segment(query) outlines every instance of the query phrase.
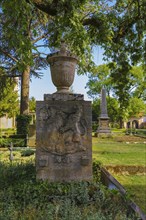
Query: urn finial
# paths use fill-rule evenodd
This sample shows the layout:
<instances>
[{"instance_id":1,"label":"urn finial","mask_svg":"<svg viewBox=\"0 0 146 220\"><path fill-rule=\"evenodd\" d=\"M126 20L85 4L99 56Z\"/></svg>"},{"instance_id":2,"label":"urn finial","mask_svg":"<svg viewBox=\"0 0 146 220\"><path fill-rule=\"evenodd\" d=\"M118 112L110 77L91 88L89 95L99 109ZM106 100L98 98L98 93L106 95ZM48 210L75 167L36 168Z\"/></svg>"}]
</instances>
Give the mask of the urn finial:
<instances>
[{"instance_id":1,"label":"urn finial","mask_svg":"<svg viewBox=\"0 0 146 220\"><path fill-rule=\"evenodd\" d=\"M67 47L64 40L62 38L61 42L61 46L59 54L62 55L67 55Z\"/></svg>"}]
</instances>

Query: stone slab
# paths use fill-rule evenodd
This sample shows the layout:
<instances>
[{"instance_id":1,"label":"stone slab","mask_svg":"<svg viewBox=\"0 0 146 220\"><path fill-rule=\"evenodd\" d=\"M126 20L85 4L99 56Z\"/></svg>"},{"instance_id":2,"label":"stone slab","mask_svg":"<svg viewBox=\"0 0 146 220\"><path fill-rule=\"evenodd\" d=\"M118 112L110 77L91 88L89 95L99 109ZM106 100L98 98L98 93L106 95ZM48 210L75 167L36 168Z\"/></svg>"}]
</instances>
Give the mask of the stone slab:
<instances>
[{"instance_id":1,"label":"stone slab","mask_svg":"<svg viewBox=\"0 0 146 220\"><path fill-rule=\"evenodd\" d=\"M47 100L43 101L36 101L36 115L37 119L36 128L36 159L37 179L41 179L55 182L59 181L63 182L76 181L80 181L84 180L88 181L92 180L92 119L91 102L82 100L70 100L66 101L58 100Z\"/></svg>"}]
</instances>

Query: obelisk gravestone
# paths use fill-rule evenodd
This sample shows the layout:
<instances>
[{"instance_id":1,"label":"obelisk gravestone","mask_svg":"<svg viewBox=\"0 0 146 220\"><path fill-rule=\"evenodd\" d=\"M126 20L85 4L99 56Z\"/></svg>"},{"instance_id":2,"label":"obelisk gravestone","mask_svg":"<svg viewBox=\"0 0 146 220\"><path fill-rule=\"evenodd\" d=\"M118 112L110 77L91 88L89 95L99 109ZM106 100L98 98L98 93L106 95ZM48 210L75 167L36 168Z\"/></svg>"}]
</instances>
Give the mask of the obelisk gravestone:
<instances>
[{"instance_id":1,"label":"obelisk gravestone","mask_svg":"<svg viewBox=\"0 0 146 220\"><path fill-rule=\"evenodd\" d=\"M100 136L110 136L111 134L111 130L109 126L109 119L107 111L106 93L106 92L105 88L102 88L101 92L101 96L100 109L101 111L99 119L99 126L97 131L97 135Z\"/></svg>"}]
</instances>

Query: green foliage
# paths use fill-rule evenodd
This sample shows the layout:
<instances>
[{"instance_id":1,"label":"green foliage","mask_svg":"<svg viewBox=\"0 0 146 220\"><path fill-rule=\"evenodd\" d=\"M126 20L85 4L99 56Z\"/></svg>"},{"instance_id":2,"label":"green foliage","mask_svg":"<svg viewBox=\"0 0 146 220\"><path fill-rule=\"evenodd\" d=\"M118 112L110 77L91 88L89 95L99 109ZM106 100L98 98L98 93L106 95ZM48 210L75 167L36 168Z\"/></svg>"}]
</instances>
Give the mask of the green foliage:
<instances>
[{"instance_id":1,"label":"green foliage","mask_svg":"<svg viewBox=\"0 0 146 220\"><path fill-rule=\"evenodd\" d=\"M13 146L16 147L25 147L26 146L26 142L25 138L19 138L21 137L17 138L10 138L6 137L8 138L0 138L0 148L4 148L2 147L6 148L9 147L12 142L13 144Z\"/></svg>"},{"instance_id":2,"label":"green foliage","mask_svg":"<svg viewBox=\"0 0 146 220\"><path fill-rule=\"evenodd\" d=\"M22 74L29 66L33 75L38 76L42 68L46 68L46 60L42 52L42 48L47 46L51 50L57 50L60 46L60 41L63 37L68 45L68 49L78 56L79 60L78 65L78 74L90 72L95 73L98 69L93 61L93 46L101 46L104 50L105 59L109 59L112 63L116 64L111 73L111 77L107 77L104 74L105 79L102 79L109 87L114 84L115 94L119 101L121 112L121 120L123 119L123 115L127 107L130 96L129 92L131 83L130 79L132 74L129 74L132 65L143 64L145 69L146 46L144 33L145 34L146 29L145 20L145 12L146 8L145 4L145 0L136 1L122 0L117 0L112 3L100 0L96 1L89 1L85 0L77 1L48 1L42 0L41 2L36 0L27 1L23 0L21 2L5 0L0 2L0 18L3 22L0 23L0 36L1 44L0 49L1 61L0 65L7 70L8 74ZM145 97L145 92L142 94L145 89L145 77L135 93ZM106 66L101 73L108 71ZM98 89L102 86L96 82ZM28 84L24 89L29 88ZM91 86L95 88L91 81ZM96 88L94 92L98 91Z\"/></svg>"},{"instance_id":3,"label":"green foliage","mask_svg":"<svg viewBox=\"0 0 146 220\"><path fill-rule=\"evenodd\" d=\"M107 107L108 115L110 119L110 123L113 124L114 124L119 121L119 106L118 102L116 98L106 96L108 97L106 97L107 101ZM98 119L100 116L100 104L101 100L99 99L95 99L92 104L92 120L94 121L98 121Z\"/></svg>"},{"instance_id":4,"label":"green foliage","mask_svg":"<svg viewBox=\"0 0 146 220\"><path fill-rule=\"evenodd\" d=\"M95 99L92 104L92 121L96 122L97 120L98 122L98 118L100 115L100 99Z\"/></svg>"},{"instance_id":5,"label":"green foliage","mask_svg":"<svg viewBox=\"0 0 146 220\"><path fill-rule=\"evenodd\" d=\"M34 97L31 97L29 101L29 108L30 112L36 112L36 101Z\"/></svg>"},{"instance_id":6,"label":"green foliage","mask_svg":"<svg viewBox=\"0 0 146 220\"><path fill-rule=\"evenodd\" d=\"M29 130L29 126L31 119L31 115L18 115L16 119L17 123L17 134L22 134L27 135Z\"/></svg>"},{"instance_id":7,"label":"green foliage","mask_svg":"<svg viewBox=\"0 0 146 220\"><path fill-rule=\"evenodd\" d=\"M8 164L0 163L0 219L34 219L38 220L45 219L56 219L61 220L76 219L81 220L86 219L95 219L112 220L117 218L125 220L125 219L129 220L138 219L131 212L128 207L124 202L121 196L117 192L116 194L102 186L102 184L91 182L54 183L49 183L45 181L36 181L35 172L35 167L32 163L18 164ZM128 210L129 216L126 215Z\"/></svg>"},{"instance_id":8,"label":"green foliage","mask_svg":"<svg viewBox=\"0 0 146 220\"><path fill-rule=\"evenodd\" d=\"M33 155L35 153L34 150L30 149L26 149L26 150L21 152L21 156L23 157L27 157Z\"/></svg>"},{"instance_id":9,"label":"green foliage","mask_svg":"<svg viewBox=\"0 0 146 220\"><path fill-rule=\"evenodd\" d=\"M1 36L0 34L1 41L1 45L0 52L2 59L3 63L0 64L5 68L5 64L7 61L7 69L15 74L21 74L25 70L27 66L31 66L32 73L37 74L34 70L40 70L40 66L45 66L44 63L43 57L39 58L40 53L37 51L37 47L35 44L42 34L43 27L45 23L46 16L42 14L39 10L35 9L32 4L29 4L24 0L21 1L21 6L19 1L10 1L6 0L0 2L0 6L1 10L0 13L0 17L3 21L1 24ZM11 72L7 73L11 75ZM40 64L40 60L42 61ZM33 54L32 49L34 52Z\"/></svg>"},{"instance_id":10,"label":"green foliage","mask_svg":"<svg viewBox=\"0 0 146 220\"><path fill-rule=\"evenodd\" d=\"M10 117L15 116L18 111L19 104L18 97L18 93L19 92L15 91L16 84L17 86L15 79L7 78L5 73L0 69L0 117L1 117L7 114L9 118Z\"/></svg>"},{"instance_id":11,"label":"green foliage","mask_svg":"<svg viewBox=\"0 0 146 220\"><path fill-rule=\"evenodd\" d=\"M146 111L146 103L145 105L144 101L137 97L134 97L130 99L129 106L129 112L128 110L129 114L129 117L133 116L138 117L140 117L138 116L142 113L145 113Z\"/></svg>"},{"instance_id":12,"label":"green foliage","mask_svg":"<svg viewBox=\"0 0 146 220\"><path fill-rule=\"evenodd\" d=\"M111 90L111 84L115 95L118 99L121 110L121 122L125 116L124 114L129 103L132 73L129 73L131 69L132 65L142 64L145 70L146 43L144 34L146 30L145 22L145 0L135 1L123 0L114 1L112 4L107 1L89 1L85 0L77 1L69 1L65 0L59 1L41 1L33 0L29 1L21 0L21 6L19 0L13 1L6 0L0 2L0 19L4 22L0 22L0 29L1 33L0 38L1 42L0 51L1 58L0 65L7 70L7 74L22 74L28 67L33 75L38 76L42 68L46 68L46 60L42 51L46 45L51 50L57 50L60 46L60 41L63 37L70 50L79 57L78 68L78 74L83 73L91 72L95 74L98 70L102 83L96 82L96 87L91 80L90 85L94 91L94 95L99 90L103 83L106 85L107 91ZM93 46L101 46L104 50L105 59L108 59L114 63L110 77L109 78L107 65L100 70L93 61ZM140 86L135 90L135 94L145 98L145 76ZM29 89L28 84L25 88ZM28 96L26 101L28 102Z\"/></svg>"},{"instance_id":13,"label":"green foliage","mask_svg":"<svg viewBox=\"0 0 146 220\"><path fill-rule=\"evenodd\" d=\"M43 39L46 45L51 49L55 49L59 47L61 38L64 38L69 47L79 58L79 72L81 73L94 70L95 65L92 58L92 50L93 46L98 45L102 46L104 48L106 56L115 61L116 62L124 61L130 63L130 60L135 63L140 61L144 56L144 37L143 39L145 28L144 21L145 7L144 0L141 0L139 4L134 1L130 4L128 0L124 2L116 1L112 4L104 1L91 1L83 0L75 2L76 1L55 1L52 5L52 1L42 1L32 0L31 3L24 0L21 3L21 8L19 2L6 0L1 2L2 14L2 19L4 15L7 21L1 25L5 37L2 42L9 38L9 46L16 46L16 53L21 60L20 66L22 68L25 64L30 66L34 63L32 49L37 53L38 49L36 44L32 44L41 36L44 35ZM30 35L34 39L30 42ZM27 30L31 27L30 34ZM36 28L35 24L39 24ZM13 28L15 25L15 32Z\"/></svg>"},{"instance_id":14,"label":"green foliage","mask_svg":"<svg viewBox=\"0 0 146 220\"><path fill-rule=\"evenodd\" d=\"M94 123L92 120L92 132L96 132L98 128L98 124L95 120Z\"/></svg>"},{"instance_id":15,"label":"green foliage","mask_svg":"<svg viewBox=\"0 0 146 220\"><path fill-rule=\"evenodd\" d=\"M0 138L0 147L8 147L10 144L9 140L4 138Z\"/></svg>"},{"instance_id":16,"label":"green foliage","mask_svg":"<svg viewBox=\"0 0 146 220\"><path fill-rule=\"evenodd\" d=\"M146 72L144 70L142 66L133 66L130 70L128 65L127 69L123 69L122 64L120 67L114 63L108 63L110 64L105 64L97 66L97 71L89 75L89 82L86 84L89 89L88 94L94 99L92 107L93 107L93 120L95 120L99 117L100 111L100 102L98 98L102 87L105 86L107 93L107 102L108 114L113 125L118 122L122 124L123 121L128 119L132 114L137 115L141 112L145 112L145 104L144 102L145 98L146 84L144 83L145 77Z\"/></svg>"},{"instance_id":17,"label":"green foliage","mask_svg":"<svg viewBox=\"0 0 146 220\"><path fill-rule=\"evenodd\" d=\"M89 75L89 80L87 84L86 85L87 88L89 88L89 91L87 92L90 97L95 98L99 97L99 96L101 92L102 87L104 86L106 89L107 95L109 96L112 91L113 87L112 89L112 83L110 73L111 71L108 65L107 64L103 64L98 66L94 69L94 72L89 74L88 77Z\"/></svg>"},{"instance_id":18,"label":"green foliage","mask_svg":"<svg viewBox=\"0 0 146 220\"><path fill-rule=\"evenodd\" d=\"M46 54L42 52L42 48L43 43L40 41L48 34L44 31L46 23L46 14L42 14L41 11L36 9L32 4L28 4L25 0L21 0L21 5L19 1L10 1L6 0L4 1L0 1L0 20L4 22L0 22L0 32L1 30L0 39L1 44L0 47L0 67L5 70L8 76L18 76L22 77L21 84L22 87L21 92L21 99L20 106L21 114L28 114L29 110L29 82L32 75L36 77L41 77L41 70L46 68L47 64L46 58L45 56ZM40 42L37 44L38 40Z\"/></svg>"}]
</instances>

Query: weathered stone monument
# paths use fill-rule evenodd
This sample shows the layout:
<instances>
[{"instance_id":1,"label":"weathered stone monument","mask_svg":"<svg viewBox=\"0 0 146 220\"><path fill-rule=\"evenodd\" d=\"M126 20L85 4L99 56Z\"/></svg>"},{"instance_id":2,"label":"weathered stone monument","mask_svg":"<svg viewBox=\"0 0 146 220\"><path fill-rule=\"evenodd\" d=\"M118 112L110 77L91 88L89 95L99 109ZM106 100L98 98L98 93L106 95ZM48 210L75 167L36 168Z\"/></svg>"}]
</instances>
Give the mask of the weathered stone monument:
<instances>
[{"instance_id":1,"label":"weathered stone monument","mask_svg":"<svg viewBox=\"0 0 146 220\"><path fill-rule=\"evenodd\" d=\"M106 92L105 88L102 88L101 92L101 96L100 109L101 111L99 119L99 126L97 131L97 135L100 136L111 136L111 130L109 126L109 119L107 111L106 93Z\"/></svg>"},{"instance_id":2,"label":"weathered stone monument","mask_svg":"<svg viewBox=\"0 0 146 220\"><path fill-rule=\"evenodd\" d=\"M57 88L57 92L53 94L44 94L44 101L37 101L36 114L36 159L37 179L52 181L67 181L80 181L84 180L88 181L92 180L92 138L91 134L92 130L91 126L92 122L91 113L91 102L85 101L83 95L77 94L72 94L69 89L73 82L74 78L75 69L77 62L77 58L73 56L67 51L64 43L63 43L59 52L52 54L47 58L50 65L51 71L52 81Z\"/></svg>"}]
</instances>

